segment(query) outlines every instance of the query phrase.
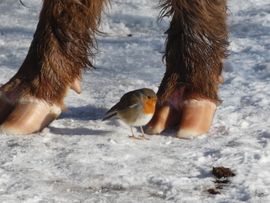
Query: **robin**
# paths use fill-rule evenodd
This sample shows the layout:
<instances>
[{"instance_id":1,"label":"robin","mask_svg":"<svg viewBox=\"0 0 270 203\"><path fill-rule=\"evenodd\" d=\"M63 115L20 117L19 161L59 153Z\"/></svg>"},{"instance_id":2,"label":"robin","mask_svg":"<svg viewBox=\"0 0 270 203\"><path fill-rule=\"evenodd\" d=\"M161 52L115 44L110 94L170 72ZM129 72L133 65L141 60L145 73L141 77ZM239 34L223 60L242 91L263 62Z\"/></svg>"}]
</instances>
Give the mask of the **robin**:
<instances>
[{"instance_id":1,"label":"robin","mask_svg":"<svg viewBox=\"0 0 270 203\"><path fill-rule=\"evenodd\" d=\"M103 121L111 118L117 118L121 120L125 123L130 126L132 135L131 138L141 139L140 138L135 137L133 132L132 127L140 127L142 134L142 138L146 138L144 136L144 132L142 126L146 125L151 119L154 115L155 107L157 101L157 97L155 93L152 89L144 88L136 90L132 91L131 91L123 95L119 102L112 107L105 115L103 119Z\"/></svg>"}]
</instances>

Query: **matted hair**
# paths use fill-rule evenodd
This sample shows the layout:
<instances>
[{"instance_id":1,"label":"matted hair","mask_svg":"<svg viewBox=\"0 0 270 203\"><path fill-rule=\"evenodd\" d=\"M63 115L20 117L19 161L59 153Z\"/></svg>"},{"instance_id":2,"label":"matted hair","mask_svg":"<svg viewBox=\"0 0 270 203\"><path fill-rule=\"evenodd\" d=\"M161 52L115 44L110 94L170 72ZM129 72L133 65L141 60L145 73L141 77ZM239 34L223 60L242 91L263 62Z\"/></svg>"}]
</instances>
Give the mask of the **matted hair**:
<instances>
[{"instance_id":1,"label":"matted hair","mask_svg":"<svg viewBox=\"0 0 270 203\"><path fill-rule=\"evenodd\" d=\"M167 31L168 35L164 57L166 62L166 72L160 87L158 94L160 99L163 101L177 88L184 87L187 93L184 95L189 96L188 92L196 93L200 97L206 97L216 102L220 101L217 94L219 82L219 77L221 74L223 66L223 59L227 56L228 34L226 20L227 16L226 7L226 0L161 0L160 3L161 10L160 14L160 18L167 16L172 17L169 29Z\"/></svg>"}]
</instances>

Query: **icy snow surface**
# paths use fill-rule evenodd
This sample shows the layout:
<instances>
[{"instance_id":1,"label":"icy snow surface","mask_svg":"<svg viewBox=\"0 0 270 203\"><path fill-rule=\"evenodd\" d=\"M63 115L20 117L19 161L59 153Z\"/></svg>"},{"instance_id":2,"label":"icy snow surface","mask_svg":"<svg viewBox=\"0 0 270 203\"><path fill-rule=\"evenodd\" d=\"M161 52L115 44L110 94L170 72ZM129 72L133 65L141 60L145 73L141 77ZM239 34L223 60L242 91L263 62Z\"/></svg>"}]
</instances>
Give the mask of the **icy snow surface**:
<instances>
[{"instance_id":1,"label":"icy snow surface","mask_svg":"<svg viewBox=\"0 0 270 203\"><path fill-rule=\"evenodd\" d=\"M80 96L71 91L66 99L68 110L41 133L33 136L19 137L2 135L0 145L0 202L172 202L270 202L270 71L270 3L266 0L229 0L230 56L226 61L224 70L225 82L220 91L220 95L224 102L218 109L213 126L208 134L193 140L180 140L170 136L154 136L148 141L136 141L129 139L130 129L124 124L118 121L104 122L100 120L105 112L127 91L148 86L156 91L164 72L164 66L161 59L164 49L165 31L168 26L168 19L161 22L155 21L158 14L156 7L158 1L142 0L114 0L104 15L101 29L108 34L98 37L99 51L95 60L96 70L84 73L83 92ZM0 83L5 83L17 70L25 57L35 29L41 4L41 0L25 0L26 8L19 4L17 0L0 0ZM224 186L219 195L210 195L207 190L216 186L211 171L213 166L223 166L231 168L236 174L228 185Z\"/></svg>"}]
</instances>

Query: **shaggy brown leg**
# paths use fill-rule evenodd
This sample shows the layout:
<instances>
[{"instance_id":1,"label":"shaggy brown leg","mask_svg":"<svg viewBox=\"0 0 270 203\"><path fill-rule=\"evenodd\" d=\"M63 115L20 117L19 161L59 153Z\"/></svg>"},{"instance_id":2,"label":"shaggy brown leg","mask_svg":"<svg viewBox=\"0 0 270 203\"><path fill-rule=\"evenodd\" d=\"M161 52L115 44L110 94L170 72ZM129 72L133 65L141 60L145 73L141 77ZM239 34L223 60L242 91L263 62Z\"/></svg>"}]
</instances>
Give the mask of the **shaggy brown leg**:
<instances>
[{"instance_id":1,"label":"shaggy brown leg","mask_svg":"<svg viewBox=\"0 0 270 203\"><path fill-rule=\"evenodd\" d=\"M97 1L91 0L44 0L39 22L31 45L26 59L17 73L10 81L0 88L0 125L0 131L12 134L28 134L39 131L46 126L60 114L64 106L64 98L68 90L72 89L79 93L81 90L80 85L81 73L84 68L89 67L93 67L88 57L93 58L93 50L95 46L95 40L94 36L97 31L97 26L99 22L102 9L106 0L101 0Z\"/></svg>"},{"instance_id":2,"label":"shaggy brown leg","mask_svg":"<svg viewBox=\"0 0 270 203\"><path fill-rule=\"evenodd\" d=\"M226 10L226 0L213 0L209 1L191 0L161 0L161 17L167 16L172 17L170 27L167 32L168 36L167 41L166 51L164 56L166 60L166 72L158 92L159 104L156 112L152 120L149 125L148 133L160 133L168 126L176 122L178 123L177 137L186 137L199 135L205 133L209 130L219 99L217 94L219 84L222 80L221 74L223 66L223 60L226 56L227 41ZM172 113L168 115L168 111L164 111L164 108L169 108ZM176 119L169 116L178 114L178 118Z\"/></svg>"}]
</instances>

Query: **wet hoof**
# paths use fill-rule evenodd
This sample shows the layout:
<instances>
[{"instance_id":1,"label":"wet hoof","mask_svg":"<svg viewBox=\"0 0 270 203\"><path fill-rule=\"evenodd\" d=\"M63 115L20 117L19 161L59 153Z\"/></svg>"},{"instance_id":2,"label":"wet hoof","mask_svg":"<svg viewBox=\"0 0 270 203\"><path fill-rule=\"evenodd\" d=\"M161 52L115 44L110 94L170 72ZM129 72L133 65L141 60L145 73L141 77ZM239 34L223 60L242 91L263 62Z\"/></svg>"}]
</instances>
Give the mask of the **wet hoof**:
<instances>
[{"instance_id":1,"label":"wet hoof","mask_svg":"<svg viewBox=\"0 0 270 203\"><path fill-rule=\"evenodd\" d=\"M181 120L178 129L176 136L179 138L191 138L204 134L208 132L211 126L216 109L216 104L213 102L209 100L205 99L192 99L188 100L186 100L183 104Z\"/></svg>"},{"instance_id":2,"label":"wet hoof","mask_svg":"<svg viewBox=\"0 0 270 203\"><path fill-rule=\"evenodd\" d=\"M33 133L41 131L45 127L51 122L59 116L61 112L61 107L53 104L50 104L42 100L30 97L28 97L19 100L11 113L9 114L0 127L0 132L6 134L24 135Z\"/></svg>"},{"instance_id":3,"label":"wet hoof","mask_svg":"<svg viewBox=\"0 0 270 203\"><path fill-rule=\"evenodd\" d=\"M166 129L170 128L177 129L176 137L181 138L188 139L207 133L211 126L212 122L216 109L216 103L208 99L199 97L196 93L190 94L188 98L185 97L183 89L179 88L181 89L175 91L167 101L161 106L157 106L155 113L153 118L147 126L146 131L147 134L160 134ZM186 98L185 100L182 98Z\"/></svg>"}]
</instances>

